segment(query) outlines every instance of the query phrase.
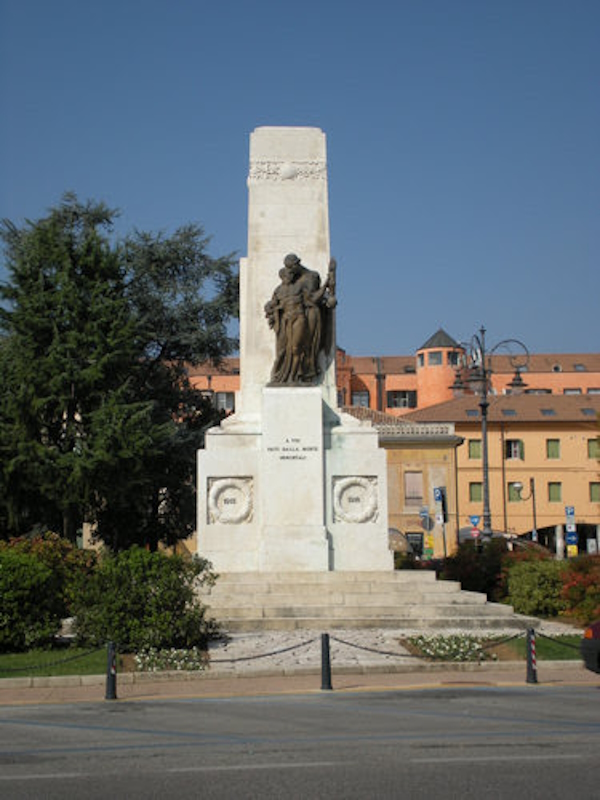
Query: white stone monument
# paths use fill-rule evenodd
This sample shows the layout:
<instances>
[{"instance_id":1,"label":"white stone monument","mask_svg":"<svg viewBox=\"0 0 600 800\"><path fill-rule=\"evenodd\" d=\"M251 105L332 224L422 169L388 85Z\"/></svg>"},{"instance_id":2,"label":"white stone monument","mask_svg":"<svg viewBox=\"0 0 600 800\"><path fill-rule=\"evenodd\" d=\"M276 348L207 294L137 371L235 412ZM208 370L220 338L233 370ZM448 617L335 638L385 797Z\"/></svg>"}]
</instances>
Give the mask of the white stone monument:
<instances>
[{"instance_id":1,"label":"white stone monument","mask_svg":"<svg viewBox=\"0 0 600 800\"><path fill-rule=\"evenodd\" d=\"M210 560L217 572L371 571L393 569L393 559L388 544L386 456L378 446L377 430L337 410L335 373L334 284L329 275L330 258L325 134L317 128L260 127L250 135L248 254L240 263L240 389L236 398L236 413L206 433L206 449L198 452L198 553ZM305 335L315 314L327 323L329 340L321 330L315 377L306 367L310 358ZM264 308L271 299L276 308L269 323ZM296 263L288 254L297 254L306 269ZM298 373L293 371L299 360L305 367ZM289 278L288 265L297 271ZM277 371L275 361L287 366Z\"/></svg>"}]
</instances>

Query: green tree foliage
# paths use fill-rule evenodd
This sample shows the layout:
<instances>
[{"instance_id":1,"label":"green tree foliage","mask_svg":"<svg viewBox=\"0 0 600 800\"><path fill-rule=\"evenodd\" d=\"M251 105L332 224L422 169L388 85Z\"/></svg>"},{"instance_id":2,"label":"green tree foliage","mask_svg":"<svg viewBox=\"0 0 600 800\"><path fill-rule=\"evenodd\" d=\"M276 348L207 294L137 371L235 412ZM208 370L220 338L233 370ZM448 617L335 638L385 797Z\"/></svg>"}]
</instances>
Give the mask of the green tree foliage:
<instances>
[{"instance_id":1,"label":"green tree foliage","mask_svg":"<svg viewBox=\"0 0 600 800\"><path fill-rule=\"evenodd\" d=\"M202 582L215 580L207 563L199 559L187 560L180 556L168 556L160 552L151 552L135 546L127 550L103 558L94 574L82 581L75 609L77 638L81 643L100 644L109 640L117 642L120 650L133 652L149 647L162 648L173 647L184 648L204 645L214 626L205 619L204 608L197 598L196 589Z\"/></svg>"},{"instance_id":2,"label":"green tree foliage","mask_svg":"<svg viewBox=\"0 0 600 800\"><path fill-rule=\"evenodd\" d=\"M0 550L0 652L20 652L34 647L47 646L59 627L61 607L56 577L51 568L40 561L35 554L20 551L16 549L5 548Z\"/></svg>"},{"instance_id":3,"label":"green tree foliage","mask_svg":"<svg viewBox=\"0 0 600 800\"><path fill-rule=\"evenodd\" d=\"M193 480L195 453L206 427L214 421L214 411L189 387L184 365L228 354L235 343L227 334L227 324L235 310L236 282L230 257L214 260L206 254L207 241L199 227L187 226L170 237L136 232L120 244L112 240L112 227L117 213L100 203L81 204L74 195L65 195L61 206L51 209L47 217L19 228L5 220L0 228L10 280L0 290L5 306L0 311L0 527L3 536L41 529L60 530L72 541L84 521L95 523L99 537L116 550L137 542L155 548L160 540L170 544L192 532L194 519Z\"/></svg>"}]
</instances>

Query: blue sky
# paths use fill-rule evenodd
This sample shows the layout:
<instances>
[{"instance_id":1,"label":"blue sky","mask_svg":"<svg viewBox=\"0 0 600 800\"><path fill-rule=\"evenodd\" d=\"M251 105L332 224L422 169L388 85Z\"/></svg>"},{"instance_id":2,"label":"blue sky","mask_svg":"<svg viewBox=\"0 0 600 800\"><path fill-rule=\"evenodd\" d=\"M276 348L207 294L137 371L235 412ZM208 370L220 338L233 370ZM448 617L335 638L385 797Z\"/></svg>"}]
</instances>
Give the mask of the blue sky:
<instances>
[{"instance_id":1,"label":"blue sky","mask_svg":"<svg viewBox=\"0 0 600 800\"><path fill-rule=\"evenodd\" d=\"M40 217L67 189L122 209L119 229L166 230L194 221L212 236L211 253L246 252L248 136L257 125L316 125L327 133L332 254L338 259L338 343L354 355L410 354L441 326L458 340L466 340L484 323L490 345L506 337L522 339L535 352L586 352L599 350L600 66L600 0L254 0L102 0L0 0L0 215L16 222Z\"/></svg>"}]
</instances>

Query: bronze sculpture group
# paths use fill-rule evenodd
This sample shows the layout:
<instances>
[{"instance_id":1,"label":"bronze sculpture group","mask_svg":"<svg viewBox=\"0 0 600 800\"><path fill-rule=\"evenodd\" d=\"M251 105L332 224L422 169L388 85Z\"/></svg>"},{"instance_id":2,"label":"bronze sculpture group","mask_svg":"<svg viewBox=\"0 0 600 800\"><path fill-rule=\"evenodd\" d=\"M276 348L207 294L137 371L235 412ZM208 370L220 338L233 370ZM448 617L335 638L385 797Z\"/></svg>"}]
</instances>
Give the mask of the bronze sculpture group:
<instances>
[{"instance_id":1,"label":"bronze sculpture group","mask_svg":"<svg viewBox=\"0 0 600 800\"><path fill-rule=\"evenodd\" d=\"M281 282L276 288L271 299L265 306L266 317L276 336L276 353L271 375L270 385L310 385L316 383L322 372L320 357L328 348L332 339L333 311L336 305L335 290L335 276L336 264L334 260L330 261L328 275L322 286L319 273L304 267L296 254L288 254L284 260L284 267L278 272Z\"/></svg>"}]
</instances>

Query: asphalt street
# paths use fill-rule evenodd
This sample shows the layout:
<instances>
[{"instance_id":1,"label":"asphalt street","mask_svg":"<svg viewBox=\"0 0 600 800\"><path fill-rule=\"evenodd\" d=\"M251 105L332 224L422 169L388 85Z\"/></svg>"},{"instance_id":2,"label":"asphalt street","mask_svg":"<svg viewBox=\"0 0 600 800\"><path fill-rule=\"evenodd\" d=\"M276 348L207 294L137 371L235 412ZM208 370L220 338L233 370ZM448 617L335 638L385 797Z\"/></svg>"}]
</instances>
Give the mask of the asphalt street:
<instances>
[{"instance_id":1,"label":"asphalt street","mask_svg":"<svg viewBox=\"0 0 600 800\"><path fill-rule=\"evenodd\" d=\"M25 798L209 798L510 798L591 798L600 795L600 688L596 686L535 686L515 687L438 687L422 690L315 692L268 696L145 700L7 706L0 708L0 796L9 800Z\"/></svg>"}]
</instances>

